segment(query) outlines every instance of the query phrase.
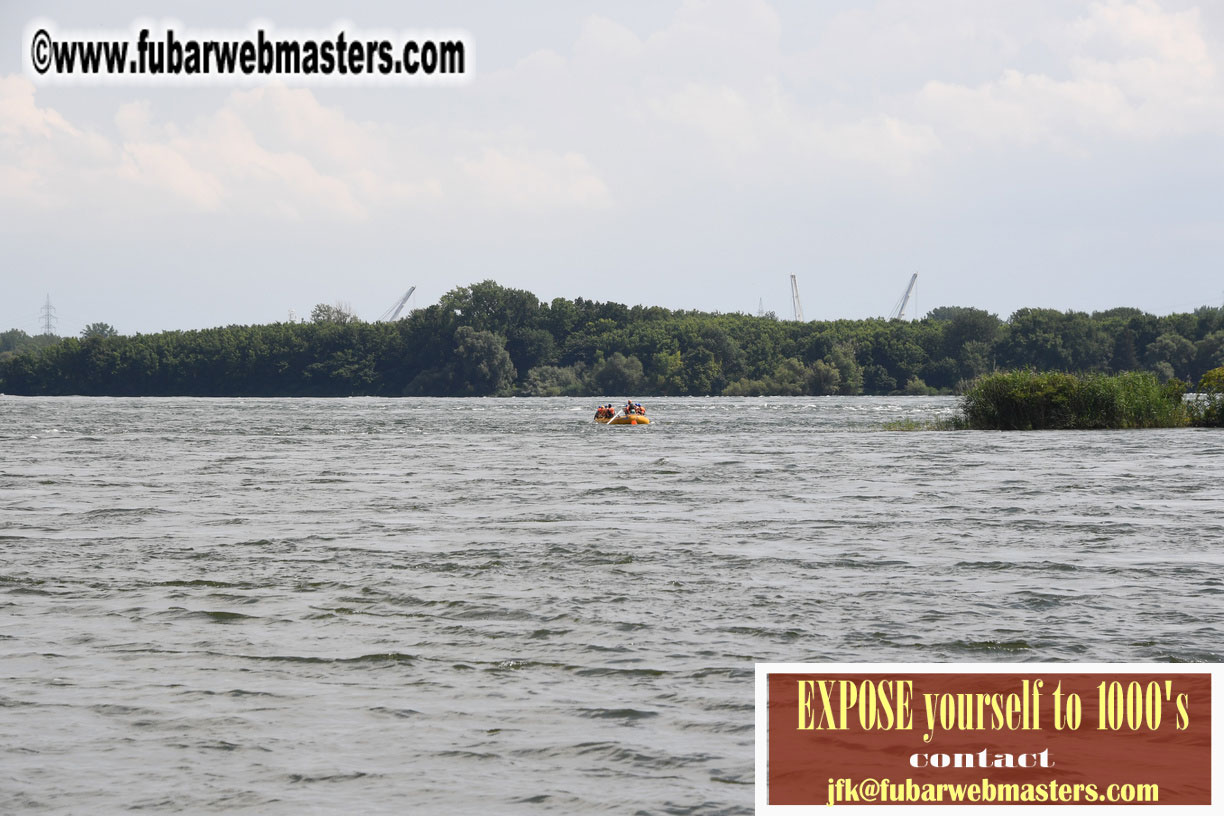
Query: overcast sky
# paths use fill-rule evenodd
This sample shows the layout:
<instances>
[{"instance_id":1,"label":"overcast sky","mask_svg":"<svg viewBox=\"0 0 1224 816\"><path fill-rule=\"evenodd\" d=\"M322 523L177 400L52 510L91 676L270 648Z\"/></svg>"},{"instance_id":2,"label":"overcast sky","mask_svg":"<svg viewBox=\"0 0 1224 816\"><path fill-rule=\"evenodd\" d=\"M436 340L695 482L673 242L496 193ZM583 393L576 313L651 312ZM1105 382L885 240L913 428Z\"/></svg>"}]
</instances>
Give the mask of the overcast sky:
<instances>
[{"instance_id":1,"label":"overcast sky","mask_svg":"<svg viewBox=\"0 0 1224 816\"><path fill-rule=\"evenodd\" d=\"M976 306L1006 316L1025 305L1093 311L1127 304L1161 314L1224 301L1224 3L934 0L930 2L457 2L109 3L16 1L0 5L0 325L39 332L39 308L49 293L65 335L102 320L127 333L283 320L320 302L348 302L361 317L374 320L412 284L423 307L453 287L489 278L548 299L561 296L723 311L790 313L789 275L796 274L807 319L887 315L915 271L917 312L941 305ZM365 30L463 29L469 32L470 81L464 87L37 87L22 73L21 34L30 19L48 17L62 29L121 29L154 13L191 29L244 29L257 16L285 29L325 29L342 18Z\"/></svg>"}]
</instances>

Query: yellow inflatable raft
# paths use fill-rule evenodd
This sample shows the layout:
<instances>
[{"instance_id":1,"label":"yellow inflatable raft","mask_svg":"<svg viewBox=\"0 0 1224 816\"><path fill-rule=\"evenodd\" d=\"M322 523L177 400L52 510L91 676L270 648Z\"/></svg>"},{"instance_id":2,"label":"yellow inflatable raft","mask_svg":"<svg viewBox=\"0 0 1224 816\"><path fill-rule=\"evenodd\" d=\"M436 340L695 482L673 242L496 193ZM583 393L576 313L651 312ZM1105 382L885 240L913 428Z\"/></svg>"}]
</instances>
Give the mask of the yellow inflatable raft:
<instances>
[{"instance_id":1,"label":"yellow inflatable raft","mask_svg":"<svg viewBox=\"0 0 1224 816\"><path fill-rule=\"evenodd\" d=\"M595 418L596 422L601 424L624 425L647 425L651 422L648 416L635 414L630 416L619 415L611 419L604 417Z\"/></svg>"}]
</instances>

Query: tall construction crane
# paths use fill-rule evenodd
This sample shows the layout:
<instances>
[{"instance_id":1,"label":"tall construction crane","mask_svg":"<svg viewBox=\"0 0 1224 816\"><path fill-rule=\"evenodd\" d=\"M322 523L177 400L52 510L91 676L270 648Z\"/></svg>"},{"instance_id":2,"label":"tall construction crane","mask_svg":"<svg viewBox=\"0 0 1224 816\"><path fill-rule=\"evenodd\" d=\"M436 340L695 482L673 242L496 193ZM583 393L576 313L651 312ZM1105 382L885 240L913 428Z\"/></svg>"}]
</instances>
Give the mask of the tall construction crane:
<instances>
[{"instance_id":1,"label":"tall construction crane","mask_svg":"<svg viewBox=\"0 0 1224 816\"><path fill-rule=\"evenodd\" d=\"M905 291L890 315L890 319L904 319L905 315L905 311L910 301L916 282L918 275L915 271L912 275Z\"/></svg>"},{"instance_id":2,"label":"tall construction crane","mask_svg":"<svg viewBox=\"0 0 1224 816\"><path fill-rule=\"evenodd\" d=\"M389 321L393 321L397 319L406 303L413 294L415 290L416 286L411 286L403 296L391 307L378 318L378 322Z\"/></svg>"},{"instance_id":3,"label":"tall construction crane","mask_svg":"<svg viewBox=\"0 0 1224 816\"><path fill-rule=\"evenodd\" d=\"M791 274L790 279L792 294L793 318L795 321L804 322L804 318L797 285L796 275Z\"/></svg>"}]
</instances>

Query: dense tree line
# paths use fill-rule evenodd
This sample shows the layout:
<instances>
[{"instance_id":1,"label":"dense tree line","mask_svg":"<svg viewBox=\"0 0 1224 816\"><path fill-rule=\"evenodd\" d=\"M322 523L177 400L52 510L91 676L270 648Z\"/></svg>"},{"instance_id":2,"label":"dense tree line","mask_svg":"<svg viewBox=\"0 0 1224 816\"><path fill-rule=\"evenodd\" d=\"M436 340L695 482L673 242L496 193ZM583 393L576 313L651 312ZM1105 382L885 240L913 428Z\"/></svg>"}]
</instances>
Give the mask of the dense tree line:
<instances>
[{"instance_id":1,"label":"dense tree line","mask_svg":"<svg viewBox=\"0 0 1224 816\"><path fill-rule=\"evenodd\" d=\"M799 323L738 314L707 313L559 298L543 304L533 294L487 281L450 291L439 302L392 323L364 323L343 307L317 306L310 321L122 336L107 324L93 324L79 339L27 338L22 331L0 334L0 391L17 394L294 396L399 395L773 395L874 394L955 392L976 376L1002 368L1109 374L1135 370L1195 382L1205 372L1224 364L1224 310L1211 307L1160 317L1126 307L1093 314L1022 308L1005 321L980 309L942 306L916 322L878 319Z\"/></svg>"},{"instance_id":2,"label":"dense tree line","mask_svg":"<svg viewBox=\"0 0 1224 816\"><path fill-rule=\"evenodd\" d=\"M19 351L37 350L60 342L62 338L53 334L29 335L20 329L13 329L8 331L0 332L0 361Z\"/></svg>"}]
</instances>

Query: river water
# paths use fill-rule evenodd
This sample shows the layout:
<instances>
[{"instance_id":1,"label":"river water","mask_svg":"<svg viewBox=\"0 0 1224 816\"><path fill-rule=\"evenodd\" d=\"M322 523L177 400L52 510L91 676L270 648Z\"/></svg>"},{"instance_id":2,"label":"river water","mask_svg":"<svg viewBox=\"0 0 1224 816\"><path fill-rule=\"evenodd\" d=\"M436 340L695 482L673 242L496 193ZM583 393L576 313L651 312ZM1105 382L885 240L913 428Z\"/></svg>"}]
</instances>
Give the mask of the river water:
<instances>
[{"instance_id":1,"label":"river water","mask_svg":"<svg viewBox=\"0 0 1224 816\"><path fill-rule=\"evenodd\" d=\"M105 813L124 811L273 814L542 812L750 813L753 796L753 662L1220 661L1224 632L1224 434L1208 430L1013 433L881 431L884 422L949 414L952 398L651 399L649 428L593 424L593 399L381 400L3 398L0 405L0 813Z\"/></svg>"}]
</instances>

